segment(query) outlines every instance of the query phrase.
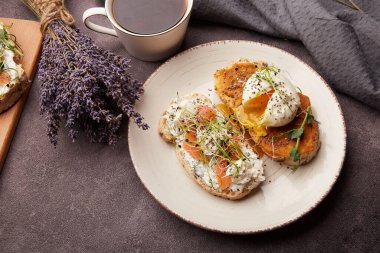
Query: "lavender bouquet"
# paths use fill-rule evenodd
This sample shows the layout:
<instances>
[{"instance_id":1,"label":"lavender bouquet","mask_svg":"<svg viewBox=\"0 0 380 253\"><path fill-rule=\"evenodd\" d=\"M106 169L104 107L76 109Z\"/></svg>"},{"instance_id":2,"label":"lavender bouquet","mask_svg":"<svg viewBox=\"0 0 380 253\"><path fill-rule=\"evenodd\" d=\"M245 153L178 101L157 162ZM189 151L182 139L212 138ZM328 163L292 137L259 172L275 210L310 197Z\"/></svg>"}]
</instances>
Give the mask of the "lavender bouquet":
<instances>
[{"instance_id":1,"label":"lavender bouquet","mask_svg":"<svg viewBox=\"0 0 380 253\"><path fill-rule=\"evenodd\" d=\"M96 46L93 40L85 35L73 26L74 20L70 14L64 6L63 0L23 0L25 4L41 18L41 29L44 34L42 53L38 68L38 77L41 84L40 91L40 111L46 117L48 126L48 137L55 146L58 140L58 131L61 125L65 125L69 129L68 136L74 140L78 137L80 128L84 130L92 142L104 142L110 144L115 143L119 137L118 132L123 118L130 118L145 131L148 127L139 113L134 110L134 105L144 91L141 83L133 79L128 72L129 66L129 60Z\"/></svg>"}]
</instances>

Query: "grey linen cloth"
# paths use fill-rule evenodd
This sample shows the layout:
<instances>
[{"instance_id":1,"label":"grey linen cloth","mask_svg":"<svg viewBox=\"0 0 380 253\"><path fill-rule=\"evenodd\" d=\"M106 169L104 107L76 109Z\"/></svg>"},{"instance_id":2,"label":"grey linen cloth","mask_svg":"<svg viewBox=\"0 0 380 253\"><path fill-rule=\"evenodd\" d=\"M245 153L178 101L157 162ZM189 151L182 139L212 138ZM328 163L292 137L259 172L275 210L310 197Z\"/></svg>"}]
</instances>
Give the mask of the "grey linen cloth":
<instances>
[{"instance_id":1,"label":"grey linen cloth","mask_svg":"<svg viewBox=\"0 0 380 253\"><path fill-rule=\"evenodd\" d=\"M286 39L300 40L311 54L321 73L335 90L349 95L380 111L380 0L355 1L363 11L354 10L333 0L209 0L194 0L193 18L231 25Z\"/></svg>"}]
</instances>

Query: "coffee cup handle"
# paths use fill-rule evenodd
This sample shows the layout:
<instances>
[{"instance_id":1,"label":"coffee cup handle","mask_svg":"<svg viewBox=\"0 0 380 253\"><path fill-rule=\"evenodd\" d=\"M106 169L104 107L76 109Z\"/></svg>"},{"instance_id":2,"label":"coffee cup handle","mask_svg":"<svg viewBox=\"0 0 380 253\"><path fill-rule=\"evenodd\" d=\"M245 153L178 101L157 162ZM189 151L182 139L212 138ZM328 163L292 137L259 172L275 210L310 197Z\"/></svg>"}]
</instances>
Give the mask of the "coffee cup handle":
<instances>
[{"instance_id":1,"label":"coffee cup handle","mask_svg":"<svg viewBox=\"0 0 380 253\"><path fill-rule=\"evenodd\" d=\"M93 8L87 9L83 14L83 19L82 17L83 22L86 26L88 28L92 30L97 32L106 34L114 36L118 37L117 36L116 31L113 29L101 26L94 23L89 20L88 18L92 16L99 15L107 16L105 8L99 7L95 7Z\"/></svg>"}]
</instances>

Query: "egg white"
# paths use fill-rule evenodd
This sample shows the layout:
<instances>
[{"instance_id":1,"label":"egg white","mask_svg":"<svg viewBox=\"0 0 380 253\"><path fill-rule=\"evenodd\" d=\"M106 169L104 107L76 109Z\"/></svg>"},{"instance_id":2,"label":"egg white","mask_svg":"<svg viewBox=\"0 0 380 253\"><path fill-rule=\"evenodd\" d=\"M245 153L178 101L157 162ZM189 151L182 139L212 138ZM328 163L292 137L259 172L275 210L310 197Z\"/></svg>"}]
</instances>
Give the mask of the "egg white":
<instances>
[{"instance_id":1,"label":"egg white","mask_svg":"<svg viewBox=\"0 0 380 253\"><path fill-rule=\"evenodd\" d=\"M252 75L247 81L244 86L242 100L243 104L252 99L274 89L274 92L269 100L262 118L260 124L270 127L278 127L283 126L291 122L294 118L300 105L300 99L296 89L292 83L277 69L272 69L270 70L261 70ZM271 83L261 78L265 74L270 77Z\"/></svg>"}]
</instances>

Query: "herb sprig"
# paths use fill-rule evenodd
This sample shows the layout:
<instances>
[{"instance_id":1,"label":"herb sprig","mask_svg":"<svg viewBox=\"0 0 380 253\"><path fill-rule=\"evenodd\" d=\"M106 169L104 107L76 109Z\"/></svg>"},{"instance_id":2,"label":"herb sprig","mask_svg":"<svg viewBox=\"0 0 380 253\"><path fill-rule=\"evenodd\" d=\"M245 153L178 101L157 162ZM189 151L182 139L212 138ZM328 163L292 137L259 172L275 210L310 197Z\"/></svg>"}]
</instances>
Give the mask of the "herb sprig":
<instances>
[{"instance_id":1,"label":"herb sprig","mask_svg":"<svg viewBox=\"0 0 380 253\"><path fill-rule=\"evenodd\" d=\"M249 159L244 153L239 145L235 143L233 137L234 135L243 136L244 134L244 127L241 127L231 122L237 121L233 113L227 117L221 116L217 114L215 119L211 121L207 121L199 122L197 119L198 116L186 109L183 109L182 113L186 116L180 126L187 133L195 129L198 129L197 141L191 144L205 148L207 140L211 142L210 144L216 148L210 158L209 156L210 161L221 159L225 160L235 168L234 173L233 171L234 176L238 175L240 169L230 154L234 153L238 159ZM215 134L215 136L211 135L211 131ZM224 146L229 143L228 147ZM230 134L225 134L226 131Z\"/></svg>"},{"instance_id":2,"label":"herb sprig","mask_svg":"<svg viewBox=\"0 0 380 253\"><path fill-rule=\"evenodd\" d=\"M335 0L338 2L351 8L355 10L359 10L357 11L363 12L363 11L354 1L350 0Z\"/></svg>"},{"instance_id":3,"label":"herb sprig","mask_svg":"<svg viewBox=\"0 0 380 253\"><path fill-rule=\"evenodd\" d=\"M1 49L11 50L13 52L18 56L23 56L23 54L22 50L18 44L15 35L9 33L8 30L9 29L11 28L13 24L6 25L1 22L0 23L0 45Z\"/></svg>"},{"instance_id":4,"label":"herb sprig","mask_svg":"<svg viewBox=\"0 0 380 253\"><path fill-rule=\"evenodd\" d=\"M316 121L311 113L311 110L309 105L306 110L304 119L300 127L289 131L288 135L288 139L292 140L296 139L296 143L292 148L290 151L290 155L291 159L295 162L298 162L298 164L294 165L293 170L294 170L298 169L301 161L301 156L299 152L299 147L301 138L304 132L305 125L310 124L314 121Z\"/></svg>"}]
</instances>

